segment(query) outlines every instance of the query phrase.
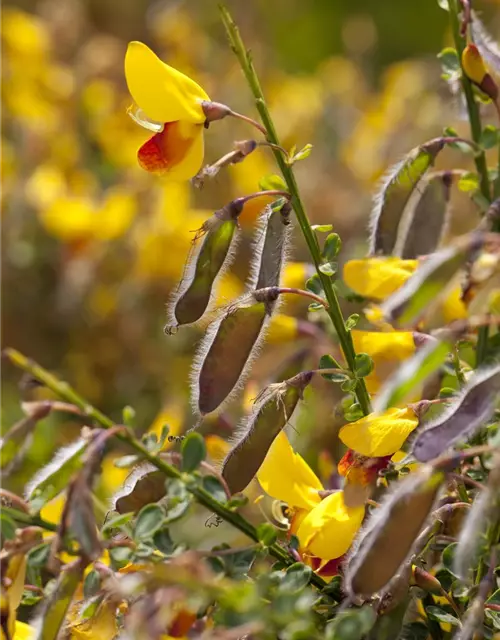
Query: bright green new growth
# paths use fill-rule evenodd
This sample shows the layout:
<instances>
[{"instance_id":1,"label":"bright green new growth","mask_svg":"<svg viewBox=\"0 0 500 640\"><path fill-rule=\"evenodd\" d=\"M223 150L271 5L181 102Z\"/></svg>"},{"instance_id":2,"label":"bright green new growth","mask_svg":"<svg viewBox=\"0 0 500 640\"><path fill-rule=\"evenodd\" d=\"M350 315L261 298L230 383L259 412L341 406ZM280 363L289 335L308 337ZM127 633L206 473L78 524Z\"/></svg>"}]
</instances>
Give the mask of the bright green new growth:
<instances>
[{"instance_id":1,"label":"bright green new growth","mask_svg":"<svg viewBox=\"0 0 500 640\"><path fill-rule=\"evenodd\" d=\"M222 464L222 474L232 494L243 491L255 476L275 438L288 423L302 396L304 390L312 378L313 372L303 372L284 382L268 388L263 399L242 427L240 436Z\"/></svg>"},{"instance_id":2,"label":"bright green new growth","mask_svg":"<svg viewBox=\"0 0 500 640\"><path fill-rule=\"evenodd\" d=\"M399 225L405 209L413 192L427 171L433 164L439 152L443 149L445 142L442 138L437 138L413 150L400 162L390 170L382 185L379 193L375 196L370 225L371 231L369 255L392 255L397 240Z\"/></svg>"}]
</instances>

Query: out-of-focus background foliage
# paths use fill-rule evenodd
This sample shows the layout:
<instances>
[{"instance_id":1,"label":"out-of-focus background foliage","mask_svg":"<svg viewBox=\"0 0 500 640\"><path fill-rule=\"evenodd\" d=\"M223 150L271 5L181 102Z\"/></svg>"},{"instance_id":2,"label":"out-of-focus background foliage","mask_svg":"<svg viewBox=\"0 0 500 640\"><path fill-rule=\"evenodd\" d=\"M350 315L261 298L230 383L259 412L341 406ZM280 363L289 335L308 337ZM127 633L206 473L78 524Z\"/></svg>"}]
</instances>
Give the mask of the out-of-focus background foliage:
<instances>
[{"instance_id":1,"label":"out-of-focus background foliage","mask_svg":"<svg viewBox=\"0 0 500 640\"><path fill-rule=\"evenodd\" d=\"M137 167L136 150L149 134L127 117L128 96L123 74L123 59L128 40L139 39L151 46L162 58L197 80L212 98L250 115L255 114L245 83L219 23L215 0L125 0L43 0L4 3L2 19L3 84L2 159L2 337L3 345L16 347L58 372L91 401L120 421L124 405L135 407L139 432L166 421L177 431L191 424L187 379L199 330L188 328L171 337L164 336L165 304L182 271L193 233L211 213L232 198L257 190L259 178L275 171L269 150L258 150L243 163L222 172L200 192L188 185L167 184ZM467 135L467 126L441 78L436 54L449 40L446 13L432 0L414 2L359 0L289 0L233 2L228 3L254 56L284 146L314 144L313 154L296 168L309 214L314 222L331 223L344 240L343 258L362 252L371 194L384 170L410 148L441 133L447 124ZM39 426L30 455L32 470L47 460L54 448L73 439L80 425L53 416ZM252 229L259 210L256 202L246 208L241 220L244 238L237 261L221 286L221 300L231 299L242 290L250 254ZM213 124L206 135L206 162L212 162L232 148L232 141L255 135L241 122L227 120ZM270 379L284 357L308 343L307 338L286 347L278 337L254 372L254 390ZM3 423L5 429L20 417L18 373L3 367ZM500 29L498 2L474 2L493 35ZM443 154L442 166L467 166L463 156L451 150ZM464 201L457 221L468 229L472 210ZM293 260L308 260L304 247L297 235ZM306 306L285 307L285 311L306 318ZM318 403L309 403L309 427L318 414ZM223 434L228 424L219 420L212 429ZM18 491L26 478L17 477L12 488ZM21 394L36 393L28 383ZM238 413L229 409L230 425Z\"/></svg>"}]
</instances>

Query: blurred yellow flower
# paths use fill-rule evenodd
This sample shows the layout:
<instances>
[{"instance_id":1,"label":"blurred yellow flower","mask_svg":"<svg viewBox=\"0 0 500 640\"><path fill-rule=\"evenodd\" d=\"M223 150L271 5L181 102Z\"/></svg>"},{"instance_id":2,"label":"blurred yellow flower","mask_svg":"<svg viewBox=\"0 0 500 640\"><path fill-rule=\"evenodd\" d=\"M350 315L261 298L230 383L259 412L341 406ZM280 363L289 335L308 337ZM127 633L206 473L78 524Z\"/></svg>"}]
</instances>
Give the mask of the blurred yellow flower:
<instances>
[{"instance_id":1,"label":"blurred yellow flower","mask_svg":"<svg viewBox=\"0 0 500 640\"><path fill-rule=\"evenodd\" d=\"M376 257L349 261L344 265L343 276L345 283L358 294L377 301L382 301L401 287L417 268L418 260L405 260L395 257Z\"/></svg>"},{"instance_id":2,"label":"blurred yellow flower","mask_svg":"<svg viewBox=\"0 0 500 640\"><path fill-rule=\"evenodd\" d=\"M257 478L265 491L274 498L286 502L293 513L291 524L291 532L296 534L299 540L301 553L327 560L335 559L343 555L350 547L363 519L365 510L363 506L352 508L346 507L341 490L321 499L319 492L324 490L321 482L303 458L293 450L285 433L281 432L274 441L266 457L257 474Z\"/></svg>"},{"instance_id":3,"label":"blurred yellow flower","mask_svg":"<svg viewBox=\"0 0 500 640\"><path fill-rule=\"evenodd\" d=\"M391 408L380 414L372 413L354 422L344 425L339 432L339 438L345 445L357 453L372 458L390 456L399 450L410 434L418 426L419 420L411 406L402 409Z\"/></svg>"},{"instance_id":4,"label":"blurred yellow flower","mask_svg":"<svg viewBox=\"0 0 500 640\"><path fill-rule=\"evenodd\" d=\"M462 52L462 63L463 69L468 78L478 85L481 85L485 77L488 73L482 57L477 47L473 44L468 44Z\"/></svg>"},{"instance_id":5,"label":"blurred yellow flower","mask_svg":"<svg viewBox=\"0 0 500 640\"><path fill-rule=\"evenodd\" d=\"M376 393L382 384L396 369L402 362L414 354L416 348L414 339L413 332L400 332L396 331L388 333L353 330L351 333L356 353L367 353L373 359L374 369L365 379L369 393Z\"/></svg>"},{"instance_id":6,"label":"blurred yellow flower","mask_svg":"<svg viewBox=\"0 0 500 640\"><path fill-rule=\"evenodd\" d=\"M125 59L125 74L129 90L136 104L144 114L147 121L158 124L158 132L140 148L138 154L139 164L147 171L159 173L176 180L186 180L196 175L202 165L204 149L203 142L203 125L206 119L202 106L202 101L209 101L208 96L199 85L188 77L163 62L145 44L136 41L129 43ZM138 122L143 118L137 117Z\"/></svg>"}]
</instances>

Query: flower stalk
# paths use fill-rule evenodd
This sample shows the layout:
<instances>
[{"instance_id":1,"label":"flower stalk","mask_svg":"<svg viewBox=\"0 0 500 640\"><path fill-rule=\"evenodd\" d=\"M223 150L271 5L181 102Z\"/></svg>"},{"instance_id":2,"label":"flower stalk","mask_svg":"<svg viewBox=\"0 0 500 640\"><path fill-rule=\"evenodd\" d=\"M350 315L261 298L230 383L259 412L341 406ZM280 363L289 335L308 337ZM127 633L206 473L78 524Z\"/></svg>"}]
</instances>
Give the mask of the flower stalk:
<instances>
[{"instance_id":1,"label":"flower stalk","mask_svg":"<svg viewBox=\"0 0 500 640\"><path fill-rule=\"evenodd\" d=\"M256 542L260 542L254 526L239 514L229 509L223 504L213 498L211 494L201 487L194 484L184 482L185 475L178 469L150 451L128 431L124 433L118 433L114 436L132 448L143 458L168 477L179 480L185 484L187 491L193 495L197 502L208 509ZM105 429L110 429L116 426L112 420L77 394L75 390L66 382L59 379L36 362L28 358L16 350L8 348L2 352L13 365L30 374L65 401L76 405L85 415ZM268 547L269 552L273 557L288 567L297 561L282 547L278 543L274 543ZM15 519L19 521L26 515L26 523L32 525L38 525L53 531L52 525L39 518L15 510ZM327 585L319 575L311 574L311 583L320 590ZM14 510L8 510L10 515Z\"/></svg>"},{"instance_id":2,"label":"flower stalk","mask_svg":"<svg viewBox=\"0 0 500 640\"><path fill-rule=\"evenodd\" d=\"M291 203L296 214L297 219L326 296L329 308L327 312L335 328L341 348L349 368L354 375L355 367L355 350L351 334L346 328L345 323L338 299L329 276L322 273L320 269L322 262L318 243L302 202L298 186L293 170L281 153L273 147L274 156L289 190L291 197ZM256 106L266 131L266 139L273 145L281 145L250 55L244 44L237 27L228 11L224 6L220 5L221 18L230 42L231 47L237 58L254 97ZM360 406L364 414L368 415L371 411L370 397L363 379L359 379L355 391Z\"/></svg>"}]
</instances>

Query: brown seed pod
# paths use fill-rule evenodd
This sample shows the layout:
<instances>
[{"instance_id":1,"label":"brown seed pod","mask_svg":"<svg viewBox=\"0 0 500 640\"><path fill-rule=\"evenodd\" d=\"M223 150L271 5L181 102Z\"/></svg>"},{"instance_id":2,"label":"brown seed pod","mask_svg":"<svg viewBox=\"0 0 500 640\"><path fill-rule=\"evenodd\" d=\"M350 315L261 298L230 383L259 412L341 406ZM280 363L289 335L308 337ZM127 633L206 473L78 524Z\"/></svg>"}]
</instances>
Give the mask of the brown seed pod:
<instances>
[{"instance_id":1,"label":"brown seed pod","mask_svg":"<svg viewBox=\"0 0 500 640\"><path fill-rule=\"evenodd\" d=\"M500 365L477 371L468 383L461 395L454 399L445 411L427 426L427 428L419 433L413 443L412 454L419 461L426 462L440 455L456 442L467 438L490 419L495 409L495 401L500 391Z\"/></svg>"},{"instance_id":2,"label":"brown seed pod","mask_svg":"<svg viewBox=\"0 0 500 640\"><path fill-rule=\"evenodd\" d=\"M254 294L247 294L229 308L227 312L210 326L201 344L193 367L192 386L192 393L195 410L202 415L212 412L231 396L243 382L251 362L257 353L277 295L273 301L256 300Z\"/></svg>"},{"instance_id":3,"label":"brown seed pod","mask_svg":"<svg viewBox=\"0 0 500 640\"><path fill-rule=\"evenodd\" d=\"M410 558L418 536L425 524L432 510L445 477L443 473L437 472L431 467L426 467L396 484L395 490L372 515L366 528L352 548L345 572L345 582L348 592L353 596L371 596L385 587L397 574L400 569Z\"/></svg>"},{"instance_id":4,"label":"brown seed pod","mask_svg":"<svg viewBox=\"0 0 500 640\"><path fill-rule=\"evenodd\" d=\"M234 255L237 238L238 217L244 205L237 199L216 212L202 227L198 232L195 241L202 237L202 241L194 250L188 261L183 278L170 304L168 314L168 327L170 331L175 326L190 324L200 320L209 307L216 282L230 264Z\"/></svg>"},{"instance_id":5,"label":"brown seed pod","mask_svg":"<svg viewBox=\"0 0 500 640\"><path fill-rule=\"evenodd\" d=\"M254 410L243 425L233 447L222 464L222 475L226 481L232 494L243 491L255 476L275 438L287 424L296 408L305 388L309 383L313 376L311 371L300 373L292 378L281 383L269 386Z\"/></svg>"},{"instance_id":6,"label":"brown seed pod","mask_svg":"<svg viewBox=\"0 0 500 640\"><path fill-rule=\"evenodd\" d=\"M405 158L390 169L382 184L380 191L375 197L371 217L370 227L371 229L369 255L392 255L397 239L399 225L406 206L413 192L427 171L433 164L439 152L443 149L446 141L442 138L436 138L412 150Z\"/></svg>"},{"instance_id":7,"label":"brown seed pod","mask_svg":"<svg viewBox=\"0 0 500 640\"><path fill-rule=\"evenodd\" d=\"M145 505L158 501L166 495L165 474L149 464L144 464L135 468L127 478L124 485L112 498L112 506L118 513L137 512Z\"/></svg>"},{"instance_id":8,"label":"brown seed pod","mask_svg":"<svg viewBox=\"0 0 500 640\"><path fill-rule=\"evenodd\" d=\"M420 196L404 222L405 230L398 232L401 236L398 241L395 253L405 259L413 259L433 253L440 243L447 229L451 213L450 198L454 174L450 171L442 171L423 178Z\"/></svg>"}]
</instances>

